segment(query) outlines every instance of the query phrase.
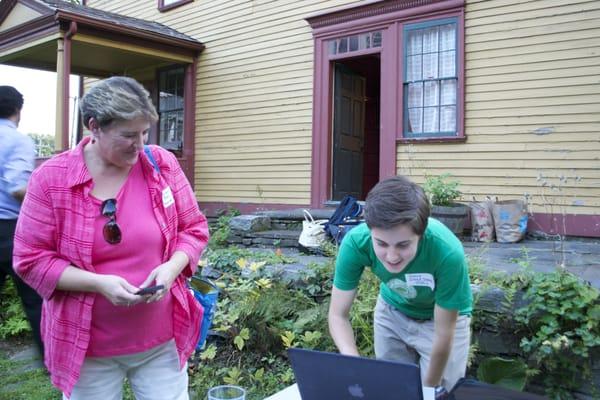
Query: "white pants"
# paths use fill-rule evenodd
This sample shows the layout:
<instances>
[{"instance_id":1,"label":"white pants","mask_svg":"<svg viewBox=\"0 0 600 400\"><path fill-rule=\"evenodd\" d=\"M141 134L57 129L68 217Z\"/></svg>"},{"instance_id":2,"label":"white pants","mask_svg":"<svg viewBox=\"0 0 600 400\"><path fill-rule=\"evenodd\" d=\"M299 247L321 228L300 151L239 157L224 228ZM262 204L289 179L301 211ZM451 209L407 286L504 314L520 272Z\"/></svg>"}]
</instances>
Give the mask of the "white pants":
<instances>
[{"instance_id":1,"label":"white pants","mask_svg":"<svg viewBox=\"0 0 600 400\"><path fill-rule=\"evenodd\" d=\"M146 351L129 355L109 357L87 357L84 361L79 379L75 386L69 400L121 400L123 396L123 388L124 378L128 379L137 400L189 400L187 363L182 370L179 366L179 359L174 340L170 341ZM63 400L69 399L64 393Z\"/></svg>"},{"instance_id":2,"label":"white pants","mask_svg":"<svg viewBox=\"0 0 600 400\"><path fill-rule=\"evenodd\" d=\"M424 379L429 367L434 336L434 319L422 321L411 319L388 303L379 295L374 314L374 344L376 358L409 363L420 364L421 378ZM465 375L470 343L470 316L458 316L454 337L450 354L442 376L442 384L449 392L461 377Z\"/></svg>"}]
</instances>

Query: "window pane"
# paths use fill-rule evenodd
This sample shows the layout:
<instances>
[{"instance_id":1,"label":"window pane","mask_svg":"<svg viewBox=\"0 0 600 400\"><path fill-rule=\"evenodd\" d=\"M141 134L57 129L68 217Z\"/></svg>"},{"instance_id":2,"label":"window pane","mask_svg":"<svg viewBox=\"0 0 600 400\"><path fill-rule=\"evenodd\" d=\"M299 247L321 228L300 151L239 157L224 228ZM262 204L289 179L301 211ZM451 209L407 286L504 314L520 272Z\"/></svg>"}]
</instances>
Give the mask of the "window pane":
<instances>
[{"instance_id":1,"label":"window pane","mask_svg":"<svg viewBox=\"0 0 600 400\"><path fill-rule=\"evenodd\" d=\"M373 35L373 44L372 42L373 47L381 47L382 37L382 36L381 32L374 32Z\"/></svg>"},{"instance_id":2,"label":"window pane","mask_svg":"<svg viewBox=\"0 0 600 400\"><path fill-rule=\"evenodd\" d=\"M439 97L439 81L431 81L429 82L425 82L424 93L424 106L437 106Z\"/></svg>"},{"instance_id":3,"label":"window pane","mask_svg":"<svg viewBox=\"0 0 600 400\"><path fill-rule=\"evenodd\" d=\"M438 56L437 52L432 54L423 54L423 79L433 79L438 78Z\"/></svg>"},{"instance_id":4,"label":"window pane","mask_svg":"<svg viewBox=\"0 0 600 400\"><path fill-rule=\"evenodd\" d=\"M415 30L413 31L409 31L408 36L407 43L407 47L406 51L407 55L422 54L422 30Z\"/></svg>"},{"instance_id":5,"label":"window pane","mask_svg":"<svg viewBox=\"0 0 600 400\"><path fill-rule=\"evenodd\" d=\"M441 108L440 131L447 132L456 132L456 106L445 106Z\"/></svg>"},{"instance_id":6,"label":"window pane","mask_svg":"<svg viewBox=\"0 0 600 400\"><path fill-rule=\"evenodd\" d=\"M371 34L369 33L365 34L360 35L359 44L359 49L367 49L371 47Z\"/></svg>"},{"instance_id":7,"label":"window pane","mask_svg":"<svg viewBox=\"0 0 600 400\"><path fill-rule=\"evenodd\" d=\"M359 43L358 36L350 36L349 39L349 49L350 51L354 51L358 50L359 46Z\"/></svg>"},{"instance_id":8,"label":"window pane","mask_svg":"<svg viewBox=\"0 0 600 400\"><path fill-rule=\"evenodd\" d=\"M423 107L423 83L414 83L408 85L408 108L419 107Z\"/></svg>"},{"instance_id":9,"label":"window pane","mask_svg":"<svg viewBox=\"0 0 600 400\"><path fill-rule=\"evenodd\" d=\"M456 80L442 80L441 83L441 105L456 105L456 100L457 84Z\"/></svg>"},{"instance_id":10,"label":"window pane","mask_svg":"<svg viewBox=\"0 0 600 400\"><path fill-rule=\"evenodd\" d=\"M456 46L456 24L449 24L440 26L440 51L451 50L455 50Z\"/></svg>"},{"instance_id":11,"label":"window pane","mask_svg":"<svg viewBox=\"0 0 600 400\"><path fill-rule=\"evenodd\" d=\"M169 112L161 113L160 118L161 121L160 126L160 143L162 147L171 150L182 150L183 144L183 111L171 111Z\"/></svg>"},{"instance_id":12,"label":"window pane","mask_svg":"<svg viewBox=\"0 0 600 400\"><path fill-rule=\"evenodd\" d=\"M332 40L328 42L328 53L331 55L335 55L337 52L337 42L336 40Z\"/></svg>"},{"instance_id":13,"label":"window pane","mask_svg":"<svg viewBox=\"0 0 600 400\"><path fill-rule=\"evenodd\" d=\"M409 116L408 127L408 131L414 133L419 133L423 132L422 125L422 118L423 108L416 108L408 110Z\"/></svg>"},{"instance_id":14,"label":"window pane","mask_svg":"<svg viewBox=\"0 0 600 400\"><path fill-rule=\"evenodd\" d=\"M423 34L423 53L429 53L438 51L438 27L428 28L429 29L422 30Z\"/></svg>"},{"instance_id":15,"label":"window pane","mask_svg":"<svg viewBox=\"0 0 600 400\"><path fill-rule=\"evenodd\" d=\"M455 65L456 64L455 57L455 50L450 50L452 51L448 51L440 53L440 72L439 77L451 77L456 76Z\"/></svg>"},{"instance_id":16,"label":"window pane","mask_svg":"<svg viewBox=\"0 0 600 400\"><path fill-rule=\"evenodd\" d=\"M166 149L172 150L181 151L183 146L183 137L184 133L183 128L184 98L184 68L175 68L159 72L159 99L158 103L159 121L159 144Z\"/></svg>"},{"instance_id":17,"label":"window pane","mask_svg":"<svg viewBox=\"0 0 600 400\"><path fill-rule=\"evenodd\" d=\"M358 51L381 46L382 33L378 31L377 32L370 32L333 39L327 42L329 56L333 55Z\"/></svg>"},{"instance_id":18,"label":"window pane","mask_svg":"<svg viewBox=\"0 0 600 400\"><path fill-rule=\"evenodd\" d=\"M423 124L423 132L439 132L439 118L438 107L428 107L424 109Z\"/></svg>"},{"instance_id":19,"label":"window pane","mask_svg":"<svg viewBox=\"0 0 600 400\"><path fill-rule=\"evenodd\" d=\"M409 82L423 79L422 78L422 55L412 56L408 57L407 62L407 81Z\"/></svg>"},{"instance_id":20,"label":"window pane","mask_svg":"<svg viewBox=\"0 0 600 400\"><path fill-rule=\"evenodd\" d=\"M341 38L339 41L338 52L341 53L346 53L348 49L348 42L347 38Z\"/></svg>"}]
</instances>

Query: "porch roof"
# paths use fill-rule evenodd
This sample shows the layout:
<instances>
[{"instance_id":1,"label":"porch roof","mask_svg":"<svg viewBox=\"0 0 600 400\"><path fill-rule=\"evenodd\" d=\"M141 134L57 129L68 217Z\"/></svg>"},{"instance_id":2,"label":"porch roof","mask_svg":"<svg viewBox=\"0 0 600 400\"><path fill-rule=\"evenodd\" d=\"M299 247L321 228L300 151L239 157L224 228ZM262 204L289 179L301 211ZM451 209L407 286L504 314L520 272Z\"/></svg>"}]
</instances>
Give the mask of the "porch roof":
<instances>
[{"instance_id":1,"label":"porch roof","mask_svg":"<svg viewBox=\"0 0 600 400\"><path fill-rule=\"evenodd\" d=\"M57 39L67 38L72 40L71 73L92 76L105 76L128 73L133 70L175 63L191 63L204 46L200 41L160 23L121 15L59 0L5 0L0 3L0 63L18 66L55 71L57 66Z\"/></svg>"}]
</instances>

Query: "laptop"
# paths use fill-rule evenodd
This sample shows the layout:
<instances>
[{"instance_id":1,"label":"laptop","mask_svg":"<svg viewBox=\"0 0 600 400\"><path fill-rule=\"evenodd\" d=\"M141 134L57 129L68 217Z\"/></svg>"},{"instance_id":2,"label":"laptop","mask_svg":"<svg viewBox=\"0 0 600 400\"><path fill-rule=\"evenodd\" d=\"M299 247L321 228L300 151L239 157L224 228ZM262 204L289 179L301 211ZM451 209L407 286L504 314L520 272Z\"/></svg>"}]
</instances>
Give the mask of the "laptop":
<instances>
[{"instance_id":1,"label":"laptop","mask_svg":"<svg viewBox=\"0 0 600 400\"><path fill-rule=\"evenodd\" d=\"M288 352L298 387L302 400L381 400L386 399L423 400L423 395L419 366L412 364L372 359L304 349L290 348Z\"/></svg>"},{"instance_id":2,"label":"laptop","mask_svg":"<svg viewBox=\"0 0 600 400\"><path fill-rule=\"evenodd\" d=\"M516 391L496 385L489 384L475 380L462 378L456 384L450 392L449 400L527 400L547 400L547 397L542 396L530 393Z\"/></svg>"}]
</instances>

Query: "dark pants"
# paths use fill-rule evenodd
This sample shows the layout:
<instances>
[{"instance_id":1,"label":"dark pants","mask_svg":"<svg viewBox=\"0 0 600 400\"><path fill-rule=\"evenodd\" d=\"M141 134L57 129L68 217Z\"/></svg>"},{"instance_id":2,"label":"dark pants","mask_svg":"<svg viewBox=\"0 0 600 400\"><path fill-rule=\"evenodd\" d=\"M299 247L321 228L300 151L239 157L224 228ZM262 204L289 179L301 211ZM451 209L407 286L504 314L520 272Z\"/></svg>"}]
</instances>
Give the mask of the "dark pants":
<instances>
[{"instance_id":1,"label":"dark pants","mask_svg":"<svg viewBox=\"0 0 600 400\"><path fill-rule=\"evenodd\" d=\"M42 356L43 356L43 345L40 334L40 325L42 301L41 297L16 274L12 267L12 259L14 232L16 225L16 220L0 220L0 291L4 285L7 276L11 276L14 282L28 320L31 326L33 338Z\"/></svg>"}]
</instances>

